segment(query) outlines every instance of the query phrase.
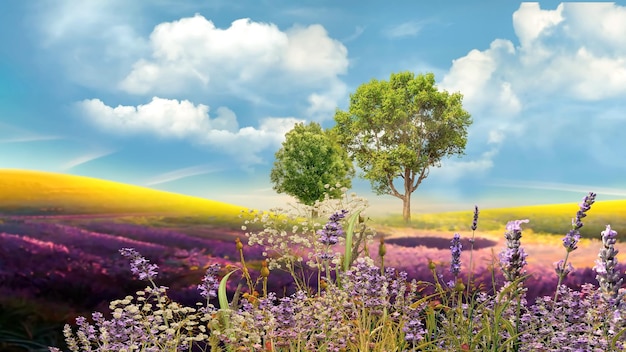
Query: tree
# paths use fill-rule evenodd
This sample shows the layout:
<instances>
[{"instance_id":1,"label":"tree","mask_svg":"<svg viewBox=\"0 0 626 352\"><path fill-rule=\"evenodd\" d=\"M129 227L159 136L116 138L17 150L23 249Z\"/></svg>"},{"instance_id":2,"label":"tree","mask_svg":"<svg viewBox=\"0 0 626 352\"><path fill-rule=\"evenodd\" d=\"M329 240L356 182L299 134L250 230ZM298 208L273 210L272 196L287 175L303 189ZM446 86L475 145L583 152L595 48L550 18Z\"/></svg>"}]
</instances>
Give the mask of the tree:
<instances>
[{"instance_id":1,"label":"tree","mask_svg":"<svg viewBox=\"0 0 626 352\"><path fill-rule=\"evenodd\" d=\"M379 81L375 79L358 87L355 93L350 95L350 101L348 111L337 110L335 116L336 125L334 129L340 143L357 162L357 166L363 170L362 178L369 179L376 194L388 194L403 200L403 218L406 223L410 222L410 207L411 195L428 175L431 167L440 167L442 158L454 155L463 155L467 139L467 127L472 123L470 114L462 108L462 94L437 90L433 73L416 76L410 72L391 74L389 81ZM394 180L399 178L403 180L403 186L399 191L394 184Z\"/></svg>"},{"instance_id":2,"label":"tree","mask_svg":"<svg viewBox=\"0 0 626 352\"><path fill-rule=\"evenodd\" d=\"M286 138L280 149L275 155L276 160L269 176L274 185L273 189L280 193L286 193L295 197L302 203L310 206L324 199L324 194L329 193L330 198L338 198L342 194L340 189L329 190L324 187L327 183L333 186L338 183L347 188L351 188L351 180L354 176L354 167L345 150L337 142L333 134L328 131L324 131L318 123L313 122L307 125L300 123L296 124L294 128L286 134Z\"/></svg>"}]
</instances>

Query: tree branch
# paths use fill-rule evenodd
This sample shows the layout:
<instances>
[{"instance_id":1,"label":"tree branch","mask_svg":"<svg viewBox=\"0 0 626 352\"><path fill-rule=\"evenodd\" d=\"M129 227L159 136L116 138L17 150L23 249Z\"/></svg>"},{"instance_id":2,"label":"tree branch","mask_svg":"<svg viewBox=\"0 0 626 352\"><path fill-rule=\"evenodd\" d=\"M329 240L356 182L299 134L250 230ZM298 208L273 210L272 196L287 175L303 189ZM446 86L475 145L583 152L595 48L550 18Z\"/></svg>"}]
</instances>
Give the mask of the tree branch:
<instances>
[{"instance_id":1,"label":"tree branch","mask_svg":"<svg viewBox=\"0 0 626 352\"><path fill-rule=\"evenodd\" d=\"M393 179L391 177L389 173L387 173L386 176L388 181L388 185L389 185L392 191L392 193L388 193L391 195L401 199L404 200L405 196L402 195L398 192L393 183Z\"/></svg>"},{"instance_id":2,"label":"tree branch","mask_svg":"<svg viewBox=\"0 0 626 352\"><path fill-rule=\"evenodd\" d=\"M411 186L411 193L415 191L424 179L428 176L429 172L429 168L427 167L426 167L422 169L422 170L414 185Z\"/></svg>"}]
</instances>

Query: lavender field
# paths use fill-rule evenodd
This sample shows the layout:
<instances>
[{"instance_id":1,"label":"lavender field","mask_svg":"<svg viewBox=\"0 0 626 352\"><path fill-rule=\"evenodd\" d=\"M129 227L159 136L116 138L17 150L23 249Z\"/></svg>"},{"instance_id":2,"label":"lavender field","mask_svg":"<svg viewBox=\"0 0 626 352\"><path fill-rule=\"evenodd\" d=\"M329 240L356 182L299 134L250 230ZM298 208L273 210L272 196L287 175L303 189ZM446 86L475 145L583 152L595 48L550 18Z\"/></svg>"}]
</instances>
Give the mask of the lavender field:
<instances>
[{"instance_id":1,"label":"lavender field","mask_svg":"<svg viewBox=\"0 0 626 352\"><path fill-rule=\"evenodd\" d=\"M108 221L87 221L82 216L81 225L71 225L41 217L17 216L6 216L1 219L0 228L0 315L0 321L19 319L23 324L0 324L0 351L9 348L6 341L32 339L31 349L44 348L53 334L58 336L60 323L73 321L74 317L85 312L108 307L108 302L136 291L142 287L129 276L128 262L119 255L119 248L134 247L159 266L163 284L169 287L172 298L191 305L202 299L197 290L197 284L210 264L233 265L231 258L238 256L233 240L201 238L170 230ZM260 249L246 248L245 253L251 264L258 263L262 258ZM56 330L45 329L39 337L31 333L44 323L55 326ZM23 315L15 316L15 310L23 310Z\"/></svg>"},{"instance_id":2,"label":"lavender field","mask_svg":"<svg viewBox=\"0 0 626 352\"><path fill-rule=\"evenodd\" d=\"M84 217L66 217L59 219L37 216L4 216L0 224L0 322L5 322L0 330L0 349L5 350L44 350L49 346L64 347L60 326L65 323L74 323L75 317L94 311L107 311L109 302L133 293L143 287L129 275L128 261L119 254L119 248L133 248L159 267L159 283L169 288L168 295L174 300L190 307L203 300L197 288L198 283L210 265L219 263L222 268L241 266L235 240L238 236L246 243L244 231L194 226L172 229L119 222L114 217L106 220ZM409 229L384 228L377 236L386 238L386 255L383 263L377 258L377 264L395 268L406 272L409 280L433 281L429 263L434 263L442 268L450 266L450 234L443 232L427 232ZM473 281L481 290L493 294L493 286L501 287L505 280L498 270L494 271L495 256L502 243L488 236L484 237L474 238L473 257ZM531 304L538 297L553 294L558 279L551 266L530 264L526 267L530 275L526 281L528 288L527 299ZM283 296L295 293L295 288L289 274L273 269L269 289ZM583 267L570 274L563 283L574 290L586 283L596 283L595 273L590 267ZM252 276L257 276L263 259L264 247L244 245L243 251ZM238 271L229 281L228 292L231 297L237 286L246 281ZM441 277L445 282L453 278L448 270L441 269ZM370 253L378 253L378 243L374 240L369 246ZM469 263L470 251L464 251L461 256L462 263ZM464 248L469 248L469 238L465 235L461 242ZM16 325L6 323L16 318L22 323ZM462 273L459 278L468 280Z\"/></svg>"}]
</instances>

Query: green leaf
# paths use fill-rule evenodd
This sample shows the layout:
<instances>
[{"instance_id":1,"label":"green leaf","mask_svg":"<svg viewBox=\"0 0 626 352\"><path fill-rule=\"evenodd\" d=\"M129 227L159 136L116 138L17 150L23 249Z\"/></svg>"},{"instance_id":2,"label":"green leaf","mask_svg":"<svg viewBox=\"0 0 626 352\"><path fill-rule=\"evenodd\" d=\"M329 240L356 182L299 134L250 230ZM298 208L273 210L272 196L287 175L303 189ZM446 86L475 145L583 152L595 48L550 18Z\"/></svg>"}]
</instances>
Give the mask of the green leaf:
<instances>
[{"instance_id":1,"label":"green leaf","mask_svg":"<svg viewBox=\"0 0 626 352\"><path fill-rule=\"evenodd\" d=\"M358 220L361 211L358 211L351 216L348 223L348 227L346 231L345 251L344 260L344 266L343 264L344 271L348 271L352 256L352 249L353 237L355 225Z\"/></svg>"},{"instance_id":2,"label":"green leaf","mask_svg":"<svg viewBox=\"0 0 626 352\"><path fill-rule=\"evenodd\" d=\"M236 269L225 275L222 279L219 286L218 291L218 298L220 306L220 310L221 309L227 310L230 309L227 295L226 290L227 283L229 276L238 270L239 269Z\"/></svg>"}]
</instances>

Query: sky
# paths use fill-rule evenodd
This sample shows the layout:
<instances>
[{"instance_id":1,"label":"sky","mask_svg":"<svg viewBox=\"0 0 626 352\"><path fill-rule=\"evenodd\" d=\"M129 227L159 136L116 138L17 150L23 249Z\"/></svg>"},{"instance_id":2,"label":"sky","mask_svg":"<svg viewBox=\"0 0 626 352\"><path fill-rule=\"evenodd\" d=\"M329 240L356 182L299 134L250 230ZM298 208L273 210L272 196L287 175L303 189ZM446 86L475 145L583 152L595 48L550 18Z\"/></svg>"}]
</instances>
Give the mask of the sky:
<instances>
[{"instance_id":1,"label":"sky","mask_svg":"<svg viewBox=\"0 0 626 352\"><path fill-rule=\"evenodd\" d=\"M472 115L465 155L443 160L412 195L413 212L433 212L509 206L579 202L589 190L598 193L597 200L626 199L626 2L610 3L518 3L510 1L383 1L193 0L48 0L34 1L8 0L0 3L0 168L36 170L88 176L206 198L263 210L295 201L290 196L274 192L269 176L277 152L294 123L315 121L330 129L336 108L347 110L350 93L372 79L386 80L396 72L434 73L438 89L464 94L463 106ZM401 199L373 194L368 181L356 176L351 191L369 200L372 212L402 212Z\"/></svg>"}]
</instances>

